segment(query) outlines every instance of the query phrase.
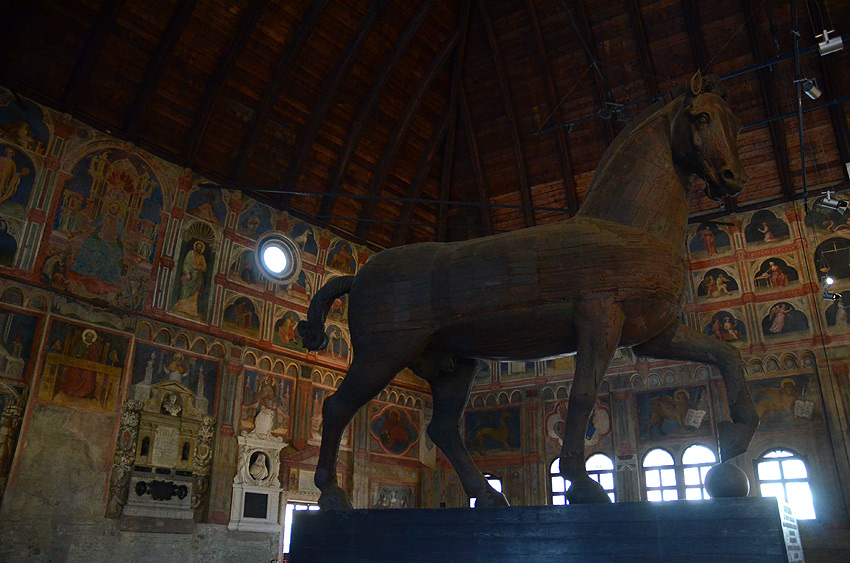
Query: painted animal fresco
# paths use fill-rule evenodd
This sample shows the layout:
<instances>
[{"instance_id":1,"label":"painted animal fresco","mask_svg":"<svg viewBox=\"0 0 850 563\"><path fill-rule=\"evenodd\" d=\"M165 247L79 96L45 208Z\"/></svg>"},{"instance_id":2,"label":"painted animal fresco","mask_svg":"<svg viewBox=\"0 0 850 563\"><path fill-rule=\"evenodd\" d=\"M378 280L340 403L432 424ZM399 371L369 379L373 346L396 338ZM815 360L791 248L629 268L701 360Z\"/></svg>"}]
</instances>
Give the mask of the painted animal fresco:
<instances>
[{"instance_id":1,"label":"painted animal fresco","mask_svg":"<svg viewBox=\"0 0 850 563\"><path fill-rule=\"evenodd\" d=\"M509 408L466 413L466 444L469 451L474 454L481 455L496 453L507 453L521 451L521 411L519 407Z\"/></svg>"},{"instance_id":2,"label":"painted animal fresco","mask_svg":"<svg viewBox=\"0 0 850 563\"><path fill-rule=\"evenodd\" d=\"M816 407L820 399L811 374L803 374L756 380L749 382L762 424L761 431L789 430L810 426L814 420L818 420L819 413Z\"/></svg>"},{"instance_id":3,"label":"painted animal fresco","mask_svg":"<svg viewBox=\"0 0 850 563\"><path fill-rule=\"evenodd\" d=\"M45 119L44 113L40 107L32 102L21 99L16 99L8 105L0 107L0 137L11 144L36 155L44 155L50 139L50 131Z\"/></svg>"},{"instance_id":4,"label":"painted animal fresco","mask_svg":"<svg viewBox=\"0 0 850 563\"><path fill-rule=\"evenodd\" d=\"M652 442L678 438L710 435L712 431L710 422L709 395L707 386L702 386L645 392L636 394L636 404L638 416L639 438L641 442Z\"/></svg>"},{"instance_id":5,"label":"painted animal fresco","mask_svg":"<svg viewBox=\"0 0 850 563\"><path fill-rule=\"evenodd\" d=\"M356 261L354 257L351 245L344 241L337 241L330 249L328 254L327 263L327 268L346 274L353 274L356 269Z\"/></svg>"},{"instance_id":6,"label":"painted animal fresco","mask_svg":"<svg viewBox=\"0 0 850 563\"><path fill-rule=\"evenodd\" d=\"M453 465L467 495L478 499L476 506L505 506L507 502L476 469L457 426L468 399L477 359L520 361L547 359L577 353L560 463L561 473L572 483L568 497L571 502L611 502L604 490L588 476L585 467L585 434L601 380L617 347L634 346L636 355L701 362L717 365L726 386L731 420L717 423L722 461L745 453L759 422L747 388L740 354L734 347L683 325L680 319L686 281L685 245L691 180L698 175L706 181L706 195L715 200L739 194L748 178L738 154L736 137L742 125L731 112L718 79L696 74L680 96L653 106L619 134L601 160L578 214L564 221L461 242L418 244L388 249L368 261L355 276L336 277L318 291L298 331L310 351L327 346L324 322L334 299L349 294L348 320L353 350L353 362L337 392L324 401L322 442L314 481L321 492L319 503L325 509L351 509L350 499L338 484L336 469L340 439L356 412L373 398L406 366L430 384L435 406L427 433ZM493 437L501 436L502 420L492 421ZM467 435L467 443L478 448L477 438Z\"/></svg>"},{"instance_id":7,"label":"painted animal fresco","mask_svg":"<svg viewBox=\"0 0 850 563\"><path fill-rule=\"evenodd\" d=\"M850 216L838 212L819 204L825 199L825 195L814 200L804 220L806 226L814 230L819 234L828 234L837 233L850 234Z\"/></svg>"}]
</instances>

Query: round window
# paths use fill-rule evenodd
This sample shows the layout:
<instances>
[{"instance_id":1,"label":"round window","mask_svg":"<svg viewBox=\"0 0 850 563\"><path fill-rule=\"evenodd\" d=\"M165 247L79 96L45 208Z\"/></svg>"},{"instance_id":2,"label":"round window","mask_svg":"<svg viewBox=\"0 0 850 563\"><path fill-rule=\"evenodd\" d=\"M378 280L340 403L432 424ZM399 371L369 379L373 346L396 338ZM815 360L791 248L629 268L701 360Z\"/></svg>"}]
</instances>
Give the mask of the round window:
<instances>
[{"instance_id":1,"label":"round window","mask_svg":"<svg viewBox=\"0 0 850 563\"><path fill-rule=\"evenodd\" d=\"M280 233L268 233L258 240L256 256L258 265L263 273L269 278L277 282L288 283L295 279L301 270L301 258L298 248L292 240Z\"/></svg>"}]
</instances>

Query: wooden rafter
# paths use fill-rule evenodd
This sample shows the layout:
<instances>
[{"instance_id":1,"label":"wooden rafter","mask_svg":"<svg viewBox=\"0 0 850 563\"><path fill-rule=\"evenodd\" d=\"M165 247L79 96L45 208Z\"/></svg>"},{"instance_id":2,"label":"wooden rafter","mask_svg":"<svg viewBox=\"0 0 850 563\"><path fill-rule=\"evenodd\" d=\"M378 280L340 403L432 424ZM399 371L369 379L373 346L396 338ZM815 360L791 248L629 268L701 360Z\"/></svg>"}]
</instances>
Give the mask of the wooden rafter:
<instances>
[{"instance_id":1,"label":"wooden rafter","mask_svg":"<svg viewBox=\"0 0 850 563\"><path fill-rule=\"evenodd\" d=\"M538 17L533 0L526 0L526 8L534 33L541 74L544 78L547 98L550 113L557 111L558 103L552 73L551 63L544 43ZM578 208L578 199L570 151L569 141L563 128L559 127L555 129L558 142L561 170L567 206L571 215L575 214Z\"/></svg>"},{"instance_id":2,"label":"wooden rafter","mask_svg":"<svg viewBox=\"0 0 850 563\"><path fill-rule=\"evenodd\" d=\"M831 123L839 155L842 165L850 162L850 129L848 129L847 113L845 111L845 104L831 104L829 108ZM839 89L837 75L834 66L834 56L817 57L820 67L823 87L828 102L837 98L836 93ZM850 175L850 169L845 173Z\"/></svg>"},{"instance_id":3,"label":"wooden rafter","mask_svg":"<svg viewBox=\"0 0 850 563\"><path fill-rule=\"evenodd\" d=\"M603 74L598 62L598 52L583 0L571 0L572 7L571 11L578 19L576 30L583 45L587 62L595 67L592 73L593 79L593 93L596 106L602 110L608 109L605 102L613 102L604 79ZM611 119L604 119L603 124L603 133L606 146L610 145L616 135Z\"/></svg>"},{"instance_id":4,"label":"wooden rafter","mask_svg":"<svg viewBox=\"0 0 850 563\"><path fill-rule=\"evenodd\" d=\"M482 221L487 235L493 234L493 226L488 206L489 200L485 190L485 184L480 157L475 138L465 90L462 83L458 91L458 98L460 115L463 121L464 130L467 141L474 174L476 181L476 188L481 206Z\"/></svg>"},{"instance_id":5,"label":"wooden rafter","mask_svg":"<svg viewBox=\"0 0 850 563\"><path fill-rule=\"evenodd\" d=\"M412 199L420 199L424 184L433 162L434 157L439 148L442 141L446 134L449 125L454 104L449 102L439 123L432 133L411 181L408 197ZM407 236L412 213L414 206L413 201L406 201L404 205L399 219L400 223L392 240L392 246L397 246L403 243Z\"/></svg>"},{"instance_id":6,"label":"wooden rafter","mask_svg":"<svg viewBox=\"0 0 850 563\"><path fill-rule=\"evenodd\" d=\"M446 241L447 210L447 206L445 202L449 198L453 169L453 156L457 133L457 120L458 112L456 98L456 94L453 101L455 106L452 111L452 116L444 144L443 156L440 180L438 203L436 241Z\"/></svg>"},{"instance_id":7,"label":"wooden rafter","mask_svg":"<svg viewBox=\"0 0 850 563\"><path fill-rule=\"evenodd\" d=\"M198 0L181 0L172 15L145 70L144 78L139 88L123 125L123 129L132 139L135 135L140 118L147 107L162 77L168 58L173 51Z\"/></svg>"},{"instance_id":8,"label":"wooden rafter","mask_svg":"<svg viewBox=\"0 0 850 563\"><path fill-rule=\"evenodd\" d=\"M777 167L782 192L789 201L794 198L794 183L788 158L785 124L783 120L775 120L768 123L768 127L774 159ZM763 68L756 71L761 91L764 109L767 116L774 116L780 113L774 92L781 92L782 88L773 78L774 74L767 68ZM754 19L750 15L758 8L753 0L742 0L742 7L746 21L746 28L755 63L759 63L769 58L758 35L758 31Z\"/></svg>"},{"instance_id":9,"label":"wooden rafter","mask_svg":"<svg viewBox=\"0 0 850 563\"><path fill-rule=\"evenodd\" d=\"M390 136L387 144L373 175L368 194L373 197L380 195L403 140L424 98L425 94L443 66L456 43L460 32L456 27L451 34L445 41L420 80L413 94L405 107ZM366 240L371 230L372 219L377 208L377 199L367 199L364 204L358 219L355 235L359 240Z\"/></svg>"},{"instance_id":10,"label":"wooden rafter","mask_svg":"<svg viewBox=\"0 0 850 563\"><path fill-rule=\"evenodd\" d=\"M303 133L297 141L284 177L279 186L282 191L297 189L298 182L304 163L310 156L313 145L319 129L324 121L333 101L336 97L344 79L348 74L356 58L366 39L374 27L387 4L388 0L376 0L371 3L370 8L361 20L355 33L349 42L331 73L329 78L322 87L322 95L311 111ZM280 198L280 206L288 209L292 194L283 194Z\"/></svg>"},{"instance_id":11,"label":"wooden rafter","mask_svg":"<svg viewBox=\"0 0 850 563\"><path fill-rule=\"evenodd\" d=\"M263 92L259 103L254 113L250 124L239 145L239 149L231 169L231 178L238 182L242 181L248 160L254 149L274 103L278 99L286 84L285 78L297 59L303 47L313 30L320 16L330 0L314 0L301 19L292 39L282 52L272 76Z\"/></svg>"},{"instance_id":12,"label":"wooden rafter","mask_svg":"<svg viewBox=\"0 0 850 563\"><path fill-rule=\"evenodd\" d=\"M449 111L451 116L448 133L445 139L439 191L439 201L437 215L437 228L436 237L438 241L445 241L446 237L447 216L447 206L445 202L449 197L452 179L454 160L454 151L457 134L458 108L458 96L461 85L469 26L469 19L471 8L471 0L463 0L459 8L458 16L460 33L459 43L454 55L449 103L450 105Z\"/></svg>"},{"instance_id":13,"label":"wooden rafter","mask_svg":"<svg viewBox=\"0 0 850 563\"><path fill-rule=\"evenodd\" d=\"M70 113L75 110L100 53L110 32L114 28L114 23L125 0L106 0L103 4L91 29L82 50L77 58L61 99L61 106L65 111Z\"/></svg>"},{"instance_id":14,"label":"wooden rafter","mask_svg":"<svg viewBox=\"0 0 850 563\"><path fill-rule=\"evenodd\" d=\"M395 44L392 52L381 68L365 100L361 103L357 114L349 128L349 132L341 149L333 170L329 176L327 185L320 203L318 216L320 223L325 223L323 217L330 215L337 200L336 195L340 193L342 185L353 155L364 131L364 127L377 105L392 72L418 32L434 4L436 0L424 0L408 23L402 35Z\"/></svg>"},{"instance_id":15,"label":"wooden rafter","mask_svg":"<svg viewBox=\"0 0 850 563\"><path fill-rule=\"evenodd\" d=\"M624 0L632 29L637 45L637 52L644 82L647 92L652 96L660 95L660 90L658 82L657 74L652 55L639 0Z\"/></svg>"},{"instance_id":16,"label":"wooden rafter","mask_svg":"<svg viewBox=\"0 0 850 563\"><path fill-rule=\"evenodd\" d=\"M516 173L520 184L520 192L524 208L523 212L526 226L530 227L536 224L532 208L533 202L519 136L517 122L514 114L511 95L504 63L492 23L484 2L478 3L491 53L494 60L502 101L509 127L515 160Z\"/></svg>"},{"instance_id":17,"label":"wooden rafter","mask_svg":"<svg viewBox=\"0 0 850 563\"><path fill-rule=\"evenodd\" d=\"M185 143L183 149L182 154L189 166L193 164L196 158L212 112L226 79L236 60L244 47L262 12L267 0L258 0L250 3L243 13L232 38L228 46L218 61L214 73L208 81Z\"/></svg>"}]
</instances>

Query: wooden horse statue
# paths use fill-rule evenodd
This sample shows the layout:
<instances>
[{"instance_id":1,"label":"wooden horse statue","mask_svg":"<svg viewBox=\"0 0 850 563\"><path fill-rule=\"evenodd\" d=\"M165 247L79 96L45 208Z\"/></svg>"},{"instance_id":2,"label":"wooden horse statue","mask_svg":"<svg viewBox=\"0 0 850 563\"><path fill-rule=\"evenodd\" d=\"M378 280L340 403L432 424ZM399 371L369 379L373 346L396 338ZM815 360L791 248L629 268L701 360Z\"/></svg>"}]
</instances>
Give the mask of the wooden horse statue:
<instances>
[{"instance_id":1,"label":"wooden horse statue","mask_svg":"<svg viewBox=\"0 0 850 563\"><path fill-rule=\"evenodd\" d=\"M505 496L491 488L473 462L463 442L459 426L471 388L475 360L526 361L577 354L560 463L562 475L572 482L567 498L572 502L608 502L608 497L584 469L584 437L599 385L617 347L633 345L635 353L656 358L694 361L716 365L725 384L731 419L716 425L723 462L746 451L759 421L746 384L742 360L736 348L680 324L687 268L684 260L689 188L695 175L704 179L710 199L737 195L748 180L736 148L741 122L732 114L718 80L696 74L683 94L666 105L656 104L619 136L604 155L578 215L564 221L461 242L416 244L389 249L376 255L356 275L333 279L316 294L298 330L307 348L314 351L327 345L323 323L334 299L349 292L349 323L354 354L350 369L338 390L324 402L322 443L315 479L322 509L349 509L352 504L335 479L340 437L356 412L385 388L399 371L407 367L430 384L434 403L433 418L426 432L455 468L467 495L477 498L476 506L507 506Z\"/></svg>"}]
</instances>

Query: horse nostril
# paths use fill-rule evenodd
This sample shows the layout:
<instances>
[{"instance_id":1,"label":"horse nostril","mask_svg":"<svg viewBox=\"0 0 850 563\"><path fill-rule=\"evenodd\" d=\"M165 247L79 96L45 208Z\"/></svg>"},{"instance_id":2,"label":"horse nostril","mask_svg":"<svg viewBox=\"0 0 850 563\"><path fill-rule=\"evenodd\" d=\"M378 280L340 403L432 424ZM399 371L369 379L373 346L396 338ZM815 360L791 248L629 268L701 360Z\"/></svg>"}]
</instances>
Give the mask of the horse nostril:
<instances>
[{"instance_id":1,"label":"horse nostril","mask_svg":"<svg viewBox=\"0 0 850 563\"><path fill-rule=\"evenodd\" d=\"M722 176L724 180L729 181L734 180L735 176L733 172L729 169L727 169L722 172Z\"/></svg>"}]
</instances>

